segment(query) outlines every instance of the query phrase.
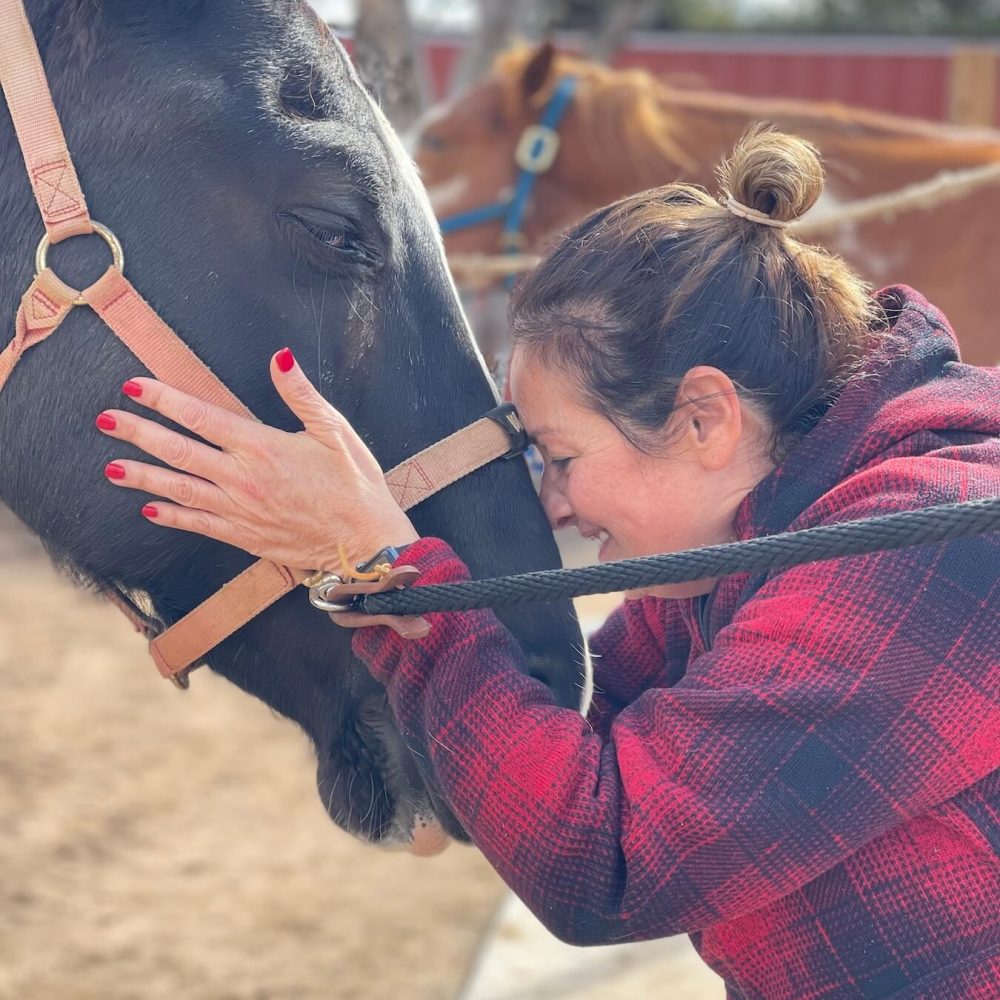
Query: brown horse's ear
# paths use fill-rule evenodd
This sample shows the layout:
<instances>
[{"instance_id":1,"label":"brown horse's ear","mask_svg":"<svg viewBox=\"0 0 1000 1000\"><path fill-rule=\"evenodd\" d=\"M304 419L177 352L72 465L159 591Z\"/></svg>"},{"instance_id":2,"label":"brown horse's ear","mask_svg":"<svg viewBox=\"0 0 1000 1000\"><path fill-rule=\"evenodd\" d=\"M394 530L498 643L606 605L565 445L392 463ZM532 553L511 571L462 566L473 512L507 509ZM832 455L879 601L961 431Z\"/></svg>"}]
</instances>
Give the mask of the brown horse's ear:
<instances>
[{"instance_id":1,"label":"brown horse's ear","mask_svg":"<svg viewBox=\"0 0 1000 1000\"><path fill-rule=\"evenodd\" d=\"M522 76L522 90L525 98L529 99L543 89L549 80L552 71L556 50L552 43L547 40L540 45L538 49L531 57L526 66Z\"/></svg>"}]
</instances>

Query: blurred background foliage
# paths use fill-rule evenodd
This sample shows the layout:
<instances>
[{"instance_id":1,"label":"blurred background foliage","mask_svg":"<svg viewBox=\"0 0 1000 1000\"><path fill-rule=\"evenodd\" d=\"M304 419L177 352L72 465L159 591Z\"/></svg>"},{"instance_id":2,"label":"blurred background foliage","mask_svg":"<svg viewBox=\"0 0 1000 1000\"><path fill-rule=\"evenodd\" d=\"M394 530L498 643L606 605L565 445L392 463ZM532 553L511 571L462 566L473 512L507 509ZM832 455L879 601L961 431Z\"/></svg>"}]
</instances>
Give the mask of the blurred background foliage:
<instances>
[{"instance_id":1,"label":"blurred background foliage","mask_svg":"<svg viewBox=\"0 0 1000 1000\"><path fill-rule=\"evenodd\" d=\"M594 31L616 14L644 30L709 31L779 33L828 33L1000 37L1000 0L404 0L413 22L419 29L467 31L489 11L500 6L515 9L513 20L535 30L570 29ZM346 27L353 24L362 7L383 5L388 0L309 0L332 23Z\"/></svg>"},{"instance_id":2,"label":"blurred background foliage","mask_svg":"<svg viewBox=\"0 0 1000 1000\"><path fill-rule=\"evenodd\" d=\"M737 31L791 33L818 33L993 36L1000 35L1000 0L809 0L755 3L750 0L647 0L636 5L636 27L652 30ZM591 29L605 21L622 0L552 0L549 4L549 24L555 28Z\"/></svg>"}]
</instances>

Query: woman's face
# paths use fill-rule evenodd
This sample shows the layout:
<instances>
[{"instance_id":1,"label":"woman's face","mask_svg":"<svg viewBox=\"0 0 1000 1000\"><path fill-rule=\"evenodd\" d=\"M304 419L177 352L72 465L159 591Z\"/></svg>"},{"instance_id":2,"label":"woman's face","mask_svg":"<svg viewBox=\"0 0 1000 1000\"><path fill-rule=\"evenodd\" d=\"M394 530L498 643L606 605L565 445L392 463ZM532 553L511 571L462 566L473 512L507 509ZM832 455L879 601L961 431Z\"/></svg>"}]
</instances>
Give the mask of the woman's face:
<instances>
[{"instance_id":1,"label":"woman's face","mask_svg":"<svg viewBox=\"0 0 1000 1000\"><path fill-rule=\"evenodd\" d=\"M581 404L577 387L565 373L541 363L530 350L515 349L510 367L510 395L545 463L539 496L553 528L575 527L583 536L600 541L598 559L604 561L680 550L732 540L732 521L739 503L771 467L743 461L747 426L731 384L728 400L713 399L707 406L678 406L661 432L663 446L648 454L635 448L610 421ZM711 590L711 581L656 590L663 596L689 596Z\"/></svg>"}]
</instances>

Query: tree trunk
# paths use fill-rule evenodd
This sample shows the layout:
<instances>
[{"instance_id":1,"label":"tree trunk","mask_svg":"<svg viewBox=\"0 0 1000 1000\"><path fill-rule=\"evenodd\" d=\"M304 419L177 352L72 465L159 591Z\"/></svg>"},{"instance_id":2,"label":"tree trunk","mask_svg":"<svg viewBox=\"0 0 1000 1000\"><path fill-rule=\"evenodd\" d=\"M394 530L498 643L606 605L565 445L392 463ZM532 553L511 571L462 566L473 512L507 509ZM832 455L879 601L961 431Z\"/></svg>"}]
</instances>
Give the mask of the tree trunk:
<instances>
[{"instance_id":1,"label":"tree trunk","mask_svg":"<svg viewBox=\"0 0 1000 1000\"><path fill-rule=\"evenodd\" d=\"M588 53L594 60L605 64L609 63L627 39L629 35L656 6L655 0L615 0L607 14L600 32L596 36L592 45L588 47Z\"/></svg>"},{"instance_id":2,"label":"tree trunk","mask_svg":"<svg viewBox=\"0 0 1000 1000\"><path fill-rule=\"evenodd\" d=\"M467 86L489 71L496 56L520 37L526 39L536 36L538 27L544 17L547 3L528 0L476 0L479 11L478 26L470 38L452 82L452 92L457 91Z\"/></svg>"},{"instance_id":3,"label":"tree trunk","mask_svg":"<svg viewBox=\"0 0 1000 1000\"><path fill-rule=\"evenodd\" d=\"M420 55L405 0L359 0L354 39L354 62L363 81L379 102L384 112L397 130L405 130L419 117L424 107L422 74L419 61Z\"/></svg>"}]
</instances>

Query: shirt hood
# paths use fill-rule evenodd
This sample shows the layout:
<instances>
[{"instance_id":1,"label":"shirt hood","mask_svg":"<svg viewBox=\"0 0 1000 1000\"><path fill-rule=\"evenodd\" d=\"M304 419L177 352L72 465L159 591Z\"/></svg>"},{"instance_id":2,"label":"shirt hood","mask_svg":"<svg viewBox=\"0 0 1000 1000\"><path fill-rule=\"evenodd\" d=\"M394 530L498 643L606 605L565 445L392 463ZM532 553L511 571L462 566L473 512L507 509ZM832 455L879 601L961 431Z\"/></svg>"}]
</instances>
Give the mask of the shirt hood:
<instances>
[{"instance_id":1,"label":"shirt hood","mask_svg":"<svg viewBox=\"0 0 1000 1000\"><path fill-rule=\"evenodd\" d=\"M736 527L739 538L781 532L823 495L852 474L896 450L905 439L919 433L1000 435L1000 369L974 367L960 363L956 338L943 314L910 287L892 286L876 294L889 319L892 335L867 363L862 376L851 380L815 427L793 448L784 461L749 494L737 512Z\"/></svg>"}]
</instances>

